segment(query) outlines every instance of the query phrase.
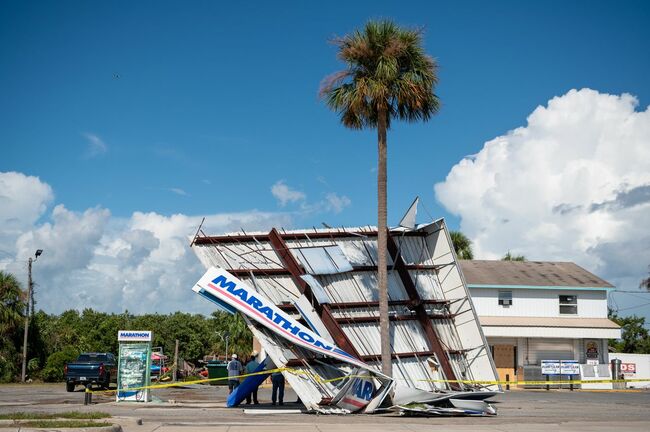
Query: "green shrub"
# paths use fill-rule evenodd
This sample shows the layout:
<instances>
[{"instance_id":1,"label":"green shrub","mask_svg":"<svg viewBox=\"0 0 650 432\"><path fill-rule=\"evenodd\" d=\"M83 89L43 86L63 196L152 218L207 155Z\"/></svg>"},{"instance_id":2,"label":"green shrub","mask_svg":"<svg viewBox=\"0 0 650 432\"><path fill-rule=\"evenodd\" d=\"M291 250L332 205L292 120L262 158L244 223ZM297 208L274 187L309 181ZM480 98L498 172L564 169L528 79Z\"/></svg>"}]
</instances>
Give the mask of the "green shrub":
<instances>
[{"instance_id":1,"label":"green shrub","mask_svg":"<svg viewBox=\"0 0 650 432\"><path fill-rule=\"evenodd\" d=\"M49 356L41 373L42 379L47 382L59 382L64 380L64 368L65 364L72 362L76 359L80 352L75 348L71 346L66 346L62 351L56 352Z\"/></svg>"},{"instance_id":2,"label":"green shrub","mask_svg":"<svg viewBox=\"0 0 650 432\"><path fill-rule=\"evenodd\" d=\"M13 381L17 371L13 362L9 361L0 354L0 383L8 383Z\"/></svg>"},{"instance_id":3,"label":"green shrub","mask_svg":"<svg viewBox=\"0 0 650 432\"><path fill-rule=\"evenodd\" d=\"M37 358L33 358L28 361L27 366L27 370L29 374L30 378L34 378L38 376L38 371L40 370L40 366L39 359Z\"/></svg>"},{"instance_id":4,"label":"green shrub","mask_svg":"<svg viewBox=\"0 0 650 432\"><path fill-rule=\"evenodd\" d=\"M0 383L5 383L14 382L20 371L20 365L21 357L11 342L7 340L0 339Z\"/></svg>"}]
</instances>

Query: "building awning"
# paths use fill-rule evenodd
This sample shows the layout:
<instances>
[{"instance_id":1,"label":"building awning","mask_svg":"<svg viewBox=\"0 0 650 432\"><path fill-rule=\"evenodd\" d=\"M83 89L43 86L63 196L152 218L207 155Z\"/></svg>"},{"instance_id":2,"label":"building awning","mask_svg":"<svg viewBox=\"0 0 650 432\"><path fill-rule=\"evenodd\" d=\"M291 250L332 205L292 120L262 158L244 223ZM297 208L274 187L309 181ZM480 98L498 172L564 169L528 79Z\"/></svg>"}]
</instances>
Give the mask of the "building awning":
<instances>
[{"instance_id":1,"label":"building awning","mask_svg":"<svg viewBox=\"0 0 650 432\"><path fill-rule=\"evenodd\" d=\"M574 338L616 339L621 337L620 326L607 318L576 318L534 317L511 317L481 316L479 319L486 337L539 337Z\"/></svg>"}]
</instances>

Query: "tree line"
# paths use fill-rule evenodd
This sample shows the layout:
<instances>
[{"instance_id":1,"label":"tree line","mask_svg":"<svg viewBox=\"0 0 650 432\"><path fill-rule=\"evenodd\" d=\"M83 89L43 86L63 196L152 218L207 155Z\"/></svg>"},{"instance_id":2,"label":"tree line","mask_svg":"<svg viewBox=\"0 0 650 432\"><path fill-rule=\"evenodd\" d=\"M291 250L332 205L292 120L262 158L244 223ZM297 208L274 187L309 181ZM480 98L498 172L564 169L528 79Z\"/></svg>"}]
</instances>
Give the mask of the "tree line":
<instances>
[{"instance_id":1,"label":"tree line","mask_svg":"<svg viewBox=\"0 0 650 432\"><path fill-rule=\"evenodd\" d=\"M120 314L100 312L88 308L81 311L69 310L59 314L49 314L41 310L30 316L27 358L27 378L49 381L63 380L63 364L73 360L82 352L110 352L118 354L117 330L151 330L153 334L152 346L163 348L164 354L173 358L175 341L179 339L179 358L195 364L206 356L215 354L224 357L226 353L225 333L229 334L228 351L243 356L249 355L252 349L252 335L241 316L220 312L213 312L210 316L177 312L169 314L153 314L135 315L126 311ZM14 276L0 271L0 382L12 382L20 379L25 314L27 309L26 294Z\"/></svg>"}]
</instances>

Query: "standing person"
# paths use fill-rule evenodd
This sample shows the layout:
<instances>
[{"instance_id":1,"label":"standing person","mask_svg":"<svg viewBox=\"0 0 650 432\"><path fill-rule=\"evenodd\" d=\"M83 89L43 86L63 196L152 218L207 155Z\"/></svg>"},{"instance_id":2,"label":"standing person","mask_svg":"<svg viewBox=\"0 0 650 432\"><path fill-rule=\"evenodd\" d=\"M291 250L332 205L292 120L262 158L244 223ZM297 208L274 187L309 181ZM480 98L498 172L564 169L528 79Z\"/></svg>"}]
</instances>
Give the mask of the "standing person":
<instances>
[{"instance_id":1,"label":"standing person","mask_svg":"<svg viewBox=\"0 0 650 432\"><path fill-rule=\"evenodd\" d=\"M274 372L272 375L272 405L276 405L276 395L277 393L279 405L284 405L283 402L285 382L285 378L281 372Z\"/></svg>"},{"instance_id":2,"label":"standing person","mask_svg":"<svg viewBox=\"0 0 650 432\"><path fill-rule=\"evenodd\" d=\"M245 367L246 371L246 374L251 374L255 372L259 365L257 358L258 354L256 350L251 353L251 357ZM258 399L258 387L255 387L253 391L246 396L246 404L251 404L251 395L254 404L256 405L259 404Z\"/></svg>"},{"instance_id":3,"label":"standing person","mask_svg":"<svg viewBox=\"0 0 650 432\"><path fill-rule=\"evenodd\" d=\"M241 363L238 359L237 354L232 354L231 361L227 364L228 377L229 395L239 386L240 381L239 377L243 372L243 368Z\"/></svg>"}]
</instances>

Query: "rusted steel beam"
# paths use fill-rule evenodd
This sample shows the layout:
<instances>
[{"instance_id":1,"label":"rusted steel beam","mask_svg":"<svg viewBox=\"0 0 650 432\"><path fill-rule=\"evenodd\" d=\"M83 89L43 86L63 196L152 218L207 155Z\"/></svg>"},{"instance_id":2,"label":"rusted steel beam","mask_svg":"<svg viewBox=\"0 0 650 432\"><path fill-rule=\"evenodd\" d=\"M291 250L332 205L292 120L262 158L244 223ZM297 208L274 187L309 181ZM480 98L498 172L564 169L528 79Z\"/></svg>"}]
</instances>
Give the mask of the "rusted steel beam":
<instances>
[{"instance_id":1,"label":"rusted steel beam","mask_svg":"<svg viewBox=\"0 0 650 432\"><path fill-rule=\"evenodd\" d=\"M338 311L350 309L369 308L378 308L378 302L348 302L346 303L332 303L328 304L329 309ZM449 304L450 302L446 300L423 300L418 303L410 300L398 300L396 301L389 301L389 306L406 306L410 309L414 308L417 304L430 305L436 305ZM293 312L298 313L298 312L294 305L290 303L284 303L275 305L280 309L287 312ZM429 313L430 317L437 319L453 318L456 315L450 314L435 314Z\"/></svg>"},{"instance_id":2,"label":"rusted steel beam","mask_svg":"<svg viewBox=\"0 0 650 432\"><path fill-rule=\"evenodd\" d=\"M341 324L372 323L379 322L379 316L363 316L359 317L340 317L336 318L337 322ZM415 315L389 315L389 321L408 321L419 320L419 318ZM427 316L431 319L448 319L453 318L453 315L447 314L428 314Z\"/></svg>"},{"instance_id":3,"label":"rusted steel beam","mask_svg":"<svg viewBox=\"0 0 650 432\"><path fill-rule=\"evenodd\" d=\"M421 300L417 301L409 300L389 300L389 306L406 306L410 308L415 306L419 304L426 305L442 305L451 303L447 300ZM374 307L374 308L378 307L378 301L373 301L371 302L352 302L330 303L329 305L331 309L350 309L355 308Z\"/></svg>"},{"instance_id":4,"label":"rusted steel beam","mask_svg":"<svg viewBox=\"0 0 650 432\"><path fill-rule=\"evenodd\" d=\"M424 265L416 264L418 265L410 264L404 264L406 269L409 270L434 271L436 271L450 264L438 265ZM366 271L377 272L378 266L353 266L353 271ZM390 270L393 268L389 264L388 269Z\"/></svg>"},{"instance_id":5,"label":"rusted steel beam","mask_svg":"<svg viewBox=\"0 0 650 432\"><path fill-rule=\"evenodd\" d=\"M238 277L243 277L250 276L252 272L253 276L271 276L292 275L287 269L264 269L254 268L252 269L227 269L227 271Z\"/></svg>"},{"instance_id":6,"label":"rusted steel beam","mask_svg":"<svg viewBox=\"0 0 650 432\"><path fill-rule=\"evenodd\" d=\"M251 273L256 276L270 276L291 275L290 270L283 268L273 268L269 269L261 268L250 268L248 269L228 269L226 270L238 277L244 277L251 274ZM443 266L406 265L406 270L412 270L435 271ZM377 266L353 266L353 271L360 272L364 271L373 272L377 272ZM389 271L393 267L389 266Z\"/></svg>"},{"instance_id":7,"label":"rusted steel beam","mask_svg":"<svg viewBox=\"0 0 650 432\"><path fill-rule=\"evenodd\" d=\"M291 240L326 239L335 239L361 237L377 237L377 231L336 231L332 232L316 231L311 232L307 231L296 233L281 233L276 230L282 239L286 241ZM223 243L254 242L256 241L263 242L270 240L270 235L266 234L257 235L243 234L233 234L231 235L207 236L197 237L192 244L197 245L205 245ZM422 231L409 231L411 232L399 233L403 235L410 237L426 237L428 234Z\"/></svg>"},{"instance_id":8,"label":"rusted steel beam","mask_svg":"<svg viewBox=\"0 0 650 432\"><path fill-rule=\"evenodd\" d=\"M399 357L401 359L405 358L414 357L429 357L433 356L434 352L432 351L414 351L416 352L396 353L391 353L391 358L395 359ZM312 365L317 365L322 364L325 359L321 359L320 362L313 358L309 358L307 359L293 359L288 361L285 366L290 367L298 367L305 366L305 364ZM367 361L381 361L381 354L369 354L360 356L360 360Z\"/></svg>"},{"instance_id":9,"label":"rusted steel beam","mask_svg":"<svg viewBox=\"0 0 650 432\"><path fill-rule=\"evenodd\" d=\"M448 355L443 346L432 324L413 281L407 269L398 247L393 237L389 234L387 244L388 250L392 257L394 266L410 299L416 303L414 310L419 321L425 333L428 342L432 351L436 353L438 360L445 375L448 380L456 380L455 374L449 360ZM450 387L457 389L461 387L456 383L450 383Z\"/></svg>"},{"instance_id":10,"label":"rusted steel beam","mask_svg":"<svg viewBox=\"0 0 650 432\"><path fill-rule=\"evenodd\" d=\"M394 353L390 354L393 359L398 358L421 357L431 357L436 353L433 351L423 351L421 352ZM367 361L381 361L381 354L375 355L363 355L360 360Z\"/></svg>"},{"instance_id":11,"label":"rusted steel beam","mask_svg":"<svg viewBox=\"0 0 650 432\"><path fill-rule=\"evenodd\" d=\"M320 305L313 295L310 286L300 277L305 274L303 269L292 254L283 238L274 227L269 234L269 241L285 267L289 270L292 278L304 295L311 300L313 307L320 316L323 323L334 340L339 347L354 357L359 358L359 353L351 342L347 337L333 316L331 311L327 305Z\"/></svg>"}]
</instances>

